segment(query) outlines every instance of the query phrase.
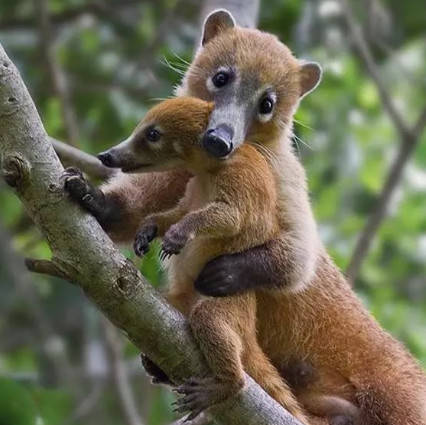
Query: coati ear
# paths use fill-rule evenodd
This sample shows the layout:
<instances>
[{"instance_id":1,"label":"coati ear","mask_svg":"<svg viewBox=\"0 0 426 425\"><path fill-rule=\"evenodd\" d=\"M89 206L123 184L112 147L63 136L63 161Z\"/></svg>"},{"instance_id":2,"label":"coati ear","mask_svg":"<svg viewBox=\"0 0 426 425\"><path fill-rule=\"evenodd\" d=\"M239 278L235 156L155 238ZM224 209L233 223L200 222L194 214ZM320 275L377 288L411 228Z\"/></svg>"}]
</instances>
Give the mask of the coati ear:
<instances>
[{"instance_id":1,"label":"coati ear","mask_svg":"<svg viewBox=\"0 0 426 425\"><path fill-rule=\"evenodd\" d=\"M317 87L321 80L322 74L322 68L318 63L314 62L307 62L301 64L300 73L300 85L301 89L300 96L301 98L308 94L312 91Z\"/></svg>"},{"instance_id":2,"label":"coati ear","mask_svg":"<svg viewBox=\"0 0 426 425\"><path fill-rule=\"evenodd\" d=\"M232 28L236 26L235 20L230 12L224 9L218 9L211 12L207 17L204 23L203 28L203 34L201 43L203 46L209 41L220 33L227 29Z\"/></svg>"}]
</instances>

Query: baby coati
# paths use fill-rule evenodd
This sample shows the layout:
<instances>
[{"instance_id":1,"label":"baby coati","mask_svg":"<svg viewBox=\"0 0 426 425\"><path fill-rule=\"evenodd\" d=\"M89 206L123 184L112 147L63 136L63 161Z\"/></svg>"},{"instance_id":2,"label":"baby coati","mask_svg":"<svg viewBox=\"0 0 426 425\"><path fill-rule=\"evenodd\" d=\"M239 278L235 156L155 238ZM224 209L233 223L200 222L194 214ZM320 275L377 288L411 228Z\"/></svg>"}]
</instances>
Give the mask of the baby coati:
<instances>
[{"instance_id":1,"label":"baby coati","mask_svg":"<svg viewBox=\"0 0 426 425\"><path fill-rule=\"evenodd\" d=\"M142 256L148 249L150 242L157 236L162 237L162 256L172 256L169 267L169 289L167 295L168 301L187 316L195 337L213 373L213 378L193 379L177 390L187 394L178 401L182 410L190 408L194 417L202 410L236 393L244 385L244 369L273 397L302 422L307 421L291 392L258 345L256 334L256 296L251 292L226 298L207 298L199 295L194 289L194 282L204 264L214 257L259 245L276 236L279 231L277 201L274 178L266 159L251 144L245 144L226 161L208 154L201 144L201 136L206 129L213 104L195 98L181 97L164 101L149 111L133 133L133 138L107 151L114 159L114 165L126 172L146 172L180 168L194 175L188 182L185 194L176 207L148 216L137 233L134 244L135 253Z\"/></svg>"},{"instance_id":2,"label":"baby coati","mask_svg":"<svg viewBox=\"0 0 426 425\"><path fill-rule=\"evenodd\" d=\"M265 243L238 253L223 255L209 262L194 284L200 292L210 295L224 295L262 287L270 290L256 290L256 320L258 343L276 368L291 376L302 361L314 370L313 379L293 388L297 398L310 413L324 416L323 406L336 397L359 409L359 423L370 425L421 425L426 423L426 384L423 372L406 350L382 329L366 311L320 243L308 198L304 171L292 149L290 141L293 114L301 97L314 88L319 79L319 67L313 64L302 64L293 57L290 51L273 36L259 31L237 27L228 12L221 11L211 14L205 23L203 44L186 74L180 92L189 95L216 102L202 144L211 154L228 160L244 146L243 141L251 141L267 161L274 179L277 196L279 235ZM174 207L183 196L191 173L178 171L141 175L122 175L96 191L80 175L69 176L67 189L72 197L95 215L107 231L117 240L131 239L144 217L151 213ZM114 165L114 156L110 152L101 156L105 164ZM340 416L335 412L327 415L333 420ZM136 140L139 133L135 132L128 141Z\"/></svg>"}]
</instances>

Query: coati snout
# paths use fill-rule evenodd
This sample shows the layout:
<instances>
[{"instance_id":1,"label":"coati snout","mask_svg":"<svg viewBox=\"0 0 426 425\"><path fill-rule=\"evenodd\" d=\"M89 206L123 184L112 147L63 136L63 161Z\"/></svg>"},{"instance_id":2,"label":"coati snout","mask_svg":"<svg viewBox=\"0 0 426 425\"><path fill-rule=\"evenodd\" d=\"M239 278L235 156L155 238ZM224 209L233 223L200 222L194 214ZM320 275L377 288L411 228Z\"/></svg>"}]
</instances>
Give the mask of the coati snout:
<instances>
[{"instance_id":1,"label":"coati snout","mask_svg":"<svg viewBox=\"0 0 426 425\"><path fill-rule=\"evenodd\" d=\"M204 148L208 152L214 156L218 158L225 157L231 153L233 149L233 140L234 130L229 126L224 124L212 129L208 129L204 134L202 140L202 144Z\"/></svg>"}]
</instances>

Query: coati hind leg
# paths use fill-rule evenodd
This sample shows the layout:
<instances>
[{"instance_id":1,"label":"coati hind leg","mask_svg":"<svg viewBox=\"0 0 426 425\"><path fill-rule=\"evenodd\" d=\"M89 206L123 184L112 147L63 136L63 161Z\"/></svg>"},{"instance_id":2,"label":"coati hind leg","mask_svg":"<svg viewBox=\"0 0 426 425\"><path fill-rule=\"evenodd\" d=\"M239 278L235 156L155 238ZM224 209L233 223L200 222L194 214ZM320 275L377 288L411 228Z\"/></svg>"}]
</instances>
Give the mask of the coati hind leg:
<instances>
[{"instance_id":1,"label":"coati hind leg","mask_svg":"<svg viewBox=\"0 0 426 425\"><path fill-rule=\"evenodd\" d=\"M192 378L176 390L184 396L177 403L179 412L191 411L189 418L194 418L202 411L238 393L244 387L244 371L251 375L266 392L280 403L305 425L309 423L291 392L289 388L281 378L279 374L266 357L258 345L256 338L255 320L256 308L255 298L253 294L218 299L201 299L190 312L189 320L193 333L213 374L214 377Z\"/></svg>"},{"instance_id":2,"label":"coati hind leg","mask_svg":"<svg viewBox=\"0 0 426 425\"><path fill-rule=\"evenodd\" d=\"M236 308L237 298L228 298L221 300L208 299L198 301L192 309L188 319L195 338L214 376L202 377L193 377L175 390L183 396L177 402L176 411L182 413L190 411L189 420L193 419L204 410L236 394L244 385L244 372L241 359L243 348L241 335L243 314L242 310L248 314L249 310L245 302L241 303L240 308Z\"/></svg>"}]
</instances>

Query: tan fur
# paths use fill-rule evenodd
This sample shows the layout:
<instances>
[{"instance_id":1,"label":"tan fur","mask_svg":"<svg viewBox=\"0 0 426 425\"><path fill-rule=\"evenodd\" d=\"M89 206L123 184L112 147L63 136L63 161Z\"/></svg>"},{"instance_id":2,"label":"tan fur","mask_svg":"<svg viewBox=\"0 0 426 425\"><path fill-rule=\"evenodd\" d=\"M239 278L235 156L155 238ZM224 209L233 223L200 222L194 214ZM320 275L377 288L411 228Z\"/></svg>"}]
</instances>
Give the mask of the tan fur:
<instances>
[{"instance_id":1,"label":"tan fur","mask_svg":"<svg viewBox=\"0 0 426 425\"><path fill-rule=\"evenodd\" d=\"M254 293L219 299L207 298L197 295L193 289L193 283L202 267L211 259L221 254L230 253L264 243L278 234L277 197L273 175L266 160L250 145L244 145L227 162L209 157L197 142L200 129L194 122L195 109L210 111L211 107L207 103L191 98L178 98L164 102L150 111L139 127L143 128L152 123L163 130L163 136L156 145L139 147L138 159L157 165L166 166L169 159L178 156L182 166L194 175L188 183L185 195L174 209L148 216L146 223L157 223L159 236L167 235L171 231L182 232L190 237L179 255L172 257L169 268L169 288L167 299L188 317L194 334L210 367L221 386L217 386L217 401L226 398L240 389L244 383L243 370L247 371L268 393L303 422L305 417L290 390L258 345L256 334L256 298ZM208 118L207 113L202 121L203 127L207 126ZM191 116L193 120L185 119L185 115ZM199 120L204 117L198 113Z\"/></svg>"},{"instance_id":2,"label":"tan fur","mask_svg":"<svg viewBox=\"0 0 426 425\"><path fill-rule=\"evenodd\" d=\"M273 174L278 198L279 247L271 253L275 262L283 266L283 280L292 291L256 291L257 337L263 351L277 369L299 362L308 361L315 370L315 378L303 387L294 389L296 395L309 411L319 397L337 397L360 409L361 423L368 425L424 425L426 421L426 387L424 375L415 361L403 347L383 330L366 311L338 270L326 254L319 241L307 194L304 171L290 147L291 119L300 97L304 94L305 76L300 65L287 48L274 37L256 30L236 28L227 30L210 41L200 50L186 76L179 92L209 100L211 96L206 87L205 81L217 67L228 61L265 84L273 84L277 89L278 104L272 121L262 124L254 120L248 132L248 139L267 160ZM128 216L134 216L132 226L146 214L148 208L155 211L183 196L184 187L188 177L184 175L179 189L167 187L175 183L175 175L163 181L163 187L150 188L148 178L141 183L137 182L133 193L140 193L139 199L132 204L126 203ZM104 188L109 193L122 194L123 186L112 183ZM182 281L195 274L190 266L182 268ZM196 299L196 295L183 296L174 290L176 297L183 299ZM242 346L235 344L231 352L245 351ZM219 325L224 335L235 335L228 329ZM172 272L176 274L175 279L180 280L179 272L172 266ZM147 200L157 199L153 205L147 206ZM243 250L249 245L242 242L238 249ZM240 321L237 312L230 317ZM227 370L227 365L222 363L218 367ZM194 264L194 270L199 270L201 264ZM243 309L241 313L248 314L249 309ZM203 331L193 327L201 336ZM240 331L237 323L233 331ZM216 343L211 349L220 349ZM245 365L252 374L257 373ZM226 315L227 308L219 313ZM225 302L232 303L232 297ZM219 299L210 302L224 302Z\"/></svg>"}]
</instances>

